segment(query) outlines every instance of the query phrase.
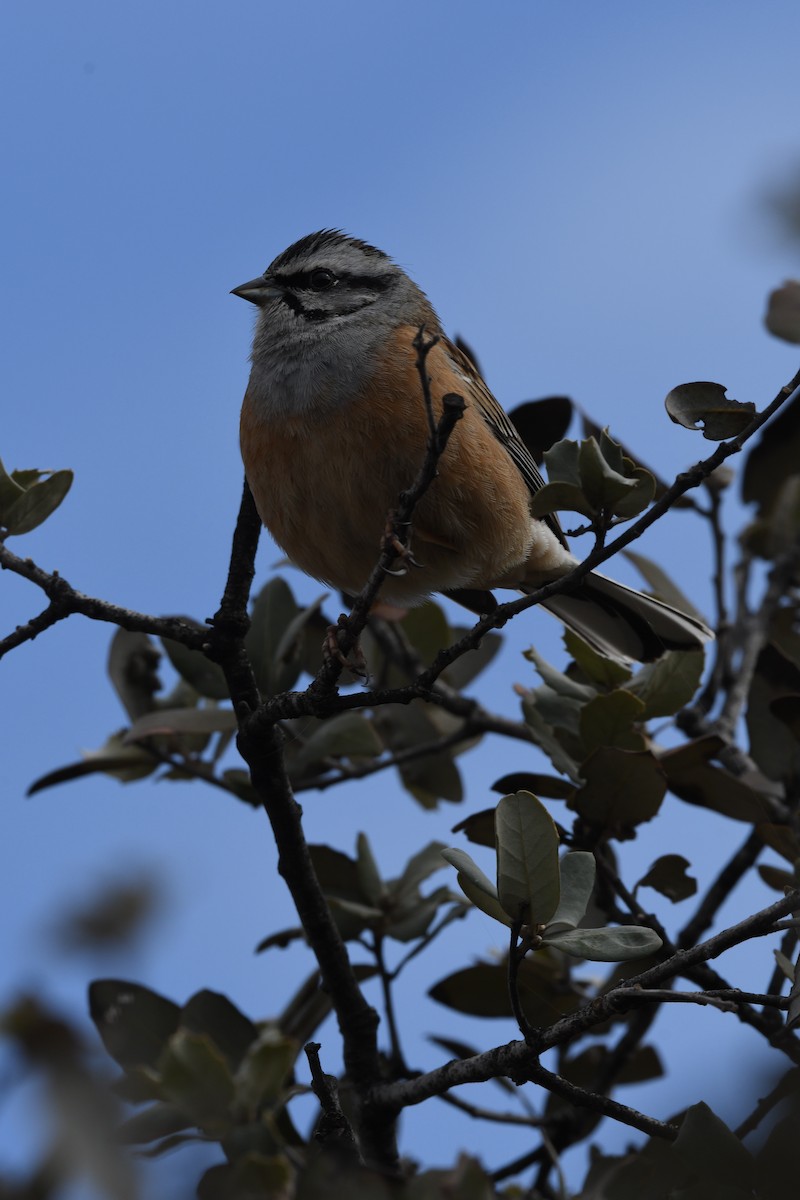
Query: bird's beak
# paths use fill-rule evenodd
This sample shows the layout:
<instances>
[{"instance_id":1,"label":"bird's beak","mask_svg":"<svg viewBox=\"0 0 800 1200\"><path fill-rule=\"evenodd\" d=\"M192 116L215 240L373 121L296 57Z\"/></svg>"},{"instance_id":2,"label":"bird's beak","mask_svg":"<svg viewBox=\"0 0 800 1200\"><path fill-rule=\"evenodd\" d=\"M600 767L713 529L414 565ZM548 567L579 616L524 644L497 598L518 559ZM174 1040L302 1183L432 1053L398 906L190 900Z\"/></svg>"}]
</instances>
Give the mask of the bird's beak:
<instances>
[{"instance_id":1,"label":"bird's beak","mask_svg":"<svg viewBox=\"0 0 800 1200\"><path fill-rule=\"evenodd\" d=\"M262 306L270 299L280 294L280 290L275 284L268 280L266 276L262 275L232 289L231 294L238 296L258 306Z\"/></svg>"}]
</instances>

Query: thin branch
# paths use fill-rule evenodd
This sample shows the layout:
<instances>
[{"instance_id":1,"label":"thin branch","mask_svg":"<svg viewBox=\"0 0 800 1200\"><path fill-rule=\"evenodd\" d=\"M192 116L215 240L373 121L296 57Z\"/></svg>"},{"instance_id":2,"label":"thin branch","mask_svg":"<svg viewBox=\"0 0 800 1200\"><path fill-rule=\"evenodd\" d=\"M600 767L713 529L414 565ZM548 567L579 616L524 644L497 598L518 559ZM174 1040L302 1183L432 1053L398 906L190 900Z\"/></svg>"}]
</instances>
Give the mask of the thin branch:
<instances>
[{"instance_id":1,"label":"thin branch","mask_svg":"<svg viewBox=\"0 0 800 1200\"><path fill-rule=\"evenodd\" d=\"M308 1042L304 1048L309 1065L312 1079L312 1088L320 1103L322 1115L314 1135L315 1139L321 1143L333 1144L348 1152L348 1156L363 1165L353 1130L339 1102L337 1079L323 1072L319 1057L320 1043Z\"/></svg>"},{"instance_id":2,"label":"thin branch","mask_svg":"<svg viewBox=\"0 0 800 1200\"><path fill-rule=\"evenodd\" d=\"M325 662L307 691L313 697L330 698L335 689L347 656L355 646L366 624L370 610L388 573L402 552L401 534L410 528L415 508L437 476L439 461L456 424L461 418L465 409L463 397L447 393L442 399L442 415L436 424L426 367L427 356L438 341L439 337L425 338L423 325L412 343L417 351L417 366L422 383L423 398L430 431L424 460L412 485L400 495L396 509L388 518L389 526L379 558L369 578L354 602L349 615L340 619L339 646L341 657L330 656Z\"/></svg>"},{"instance_id":3,"label":"thin branch","mask_svg":"<svg viewBox=\"0 0 800 1200\"><path fill-rule=\"evenodd\" d=\"M110 623L131 631L143 632L177 641L193 649L201 649L205 638L205 632L175 618L157 617L132 610L83 594L75 589L56 572L49 573L40 568L29 558L24 559L14 554L4 543L0 543L0 567L32 582L42 590L51 602L45 612L49 614L47 622L38 632L73 614L80 614L90 619ZM11 633L0 645L3 654L14 647L5 643L16 636ZM42 620L44 613L33 621Z\"/></svg>"},{"instance_id":4,"label":"thin branch","mask_svg":"<svg viewBox=\"0 0 800 1200\"><path fill-rule=\"evenodd\" d=\"M800 1084L800 1071L796 1068L786 1072L769 1095L760 1099L751 1113L737 1128L734 1132L736 1137L742 1140L755 1130L769 1113L781 1102L790 1097L797 1097Z\"/></svg>"},{"instance_id":5,"label":"thin branch","mask_svg":"<svg viewBox=\"0 0 800 1200\"><path fill-rule=\"evenodd\" d=\"M800 892L795 891L766 908L691 949L679 951L663 962L609 990L575 1012L538 1031L538 1053L572 1042L575 1038L602 1023L626 1007L626 998L616 994L637 987L648 988L657 986L676 976L689 976L693 969L740 943L771 932L780 918L800 905ZM467 1059L454 1060L413 1079L376 1087L372 1094L372 1102L398 1111L405 1106L416 1104L461 1084L482 1082L500 1075L526 1078L531 1062L531 1048L523 1041L515 1041L481 1053ZM791 1057L800 1057L800 1048L792 1041L780 1046Z\"/></svg>"},{"instance_id":6,"label":"thin branch","mask_svg":"<svg viewBox=\"0 0 800 1200\"><path fill-rule=\"evenodd\" d=\"M776 994L780 993L787 981L786 977L780 965L776 963L767 986L767 993ZM798 934L796 928L786 931L780 947L781 953L791 961L798 942Z\"/></svg>"},{"instance_id":7,"label":"thin branch","mask_svg":"<svg viewBox=\"0 0 800 1200\"><path fill-rule=\"evenodd\" d=\"M61 606L55 602L51 602L42 612L22 625L17 626L15 630L0 641L0 659L11 650L29 641L33 640L41 633L69 615L69 613L62 611Z\"/></svg>"},{"instance_id":8,"label":"thin branch","mask_svg":"<svg viewBox=\"0 0 800 1200\"><path fill-rule=\"evenodd\" d=\"M722 1011L735 1012L740 1004L756 1004L784 1009L788 1008L788 998L779 996L745 992L732 988L693 992L682 992L664 989L633 989L621 988L615 994L627 1010L631 1002L652 1003L685 1003L715 1007Z\"/></svg>"},{"instance_id":9,"label":"thin branch","mask_svg":"<svg viewBox=\"0 0 800 1200\"><path fill-rule=\"evenodd\" d=\"M337 762L335 766L335 773L328 772L296 781L294 785L296 792L314 789L322 791L343 782L365 778L393 767L398 767L423 758L437 756L467 740L482 730L473 730L466 726L435 739L399 750L383 757L370 761L362 761L344 764Z\"/></svg>"},{"instance_id":10,"label":"thin branch","mask_svg":"<svg viewBox=\"0 0 800 1200\"><path fill-rule=\"evenodd\" d=\"M726 540L721 521L722 489L713 485L712 477L706 480L706 486L710 499L710 508L700 510L708 519L710 523L714 553L714 570L712 578L716 612L716 639L714 645L714 661L706 684L693 706L704 714L710 711L716 697L730 674L730 623L725 593L726 567Z\"/></svg>"},{"instance_id":11,"label":"thin branch","mask_svg":"<svg viewBox=\"0 0 800 1200\"><path fill-rule=\"evenodd\" d=\"M508 988L511 1007L517 1025L527 1044L535 1048L539 1041L538 1031L530 1024L523 1010L519 994L518 983L518 975L519 965L524 955L525 951L520 952L519 941L522 919L518 918L511 927L508 960Z\"/></svg>"},{"instance_id":12,"label":"thin branch","mask_svg":"<svg viewBox=\"0 0 800 1200\"><path fill-rule=\"evenodd\" d=\"M611 1118L650 1135L671 1141L675 1140L679 1132L678 1127L652 1118L628 1106L619 1103L606 1096L590 1092L573 1084L562 1077L546 1069L537 1061L528 1067L528 1075L530 1080L543 1086L553 1093L579 1107L588 1109L603 1116Z\"/></svg>"},{"instance_id":13,"label":"thin branch","mask_svg":"<svg viewBox=\"0 0 800 1200\"><path fill-rule=\"evenodd\" d=\"M763 599L756 612L750 614L746 625L742 655L730 685L720 714L711 729L729 743L734 742L736 726L746 703L759 655L767 641L770 622L782 599L785 595L787 586L795 575L800 559L800 536L776 560L768 576L768 585Z\"/></svg>"},{"instance_id":14,"label":"thin branch","mask_svg":"<svg viewBox=\"0 0 800 1200\"><path fill-rule=\"evenodd\" d=\"M383 951L383 938L376 932L374 939L373 952L378 969L390 1042L390 1059L394 1075L406 1077L410 1074L403 1054L395 1015L392 991L392 983L394 976L387 968Z\"/></svg>"},{"instance_id":15,"label":"thin branch","mask_svg":"<svg viewBox=\"0 0 800 1200\"><path fill-rule=\"evenodd\" d=\"M474 1119L508 1125L526 1126L532 1128L539 1128L551 1119L534 1115L526 1115L510 1112L502 1112L469 1103L459 1097L449 1093L445 1093L437 1098Z\"/></svg>"},{"instance_id":16,"label":"thin branch","mask_svg":"<svg viewBox=\"0 0 800 1200\"><path fill-rule=\"evenodd\" d=\"M693 916L678 935L677 944L683 949L695 944L712 924L719 909L739 882L756 861L764 846L763 839L753 830L747 837L742 845L725 865L707 891Z\"/></svg>"},{"instance_id":17,"label":"thin branch","mask_svg":"<svg viewBox=\"0 0 800 1200\"><path fill-rule=\"evenodd\" d=\"M472 909L472 904L456 902L451 907L437 924L433 925L419 941L398 962L390 975L391 980L396 979L407 965L411 961L419 954L425 950L446 927L455 920L464 918Z\"/></svg>"}]
</instances>

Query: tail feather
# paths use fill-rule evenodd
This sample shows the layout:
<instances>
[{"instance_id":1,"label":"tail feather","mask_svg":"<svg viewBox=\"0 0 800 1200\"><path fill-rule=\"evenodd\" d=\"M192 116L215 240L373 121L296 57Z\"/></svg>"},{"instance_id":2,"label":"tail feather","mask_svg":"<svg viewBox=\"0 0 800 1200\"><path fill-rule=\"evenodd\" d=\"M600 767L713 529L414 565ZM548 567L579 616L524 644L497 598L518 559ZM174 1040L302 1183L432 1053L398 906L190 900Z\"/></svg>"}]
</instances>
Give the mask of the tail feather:
<instances>
[{"instance_id":1,"label":"tail feather","mask_svg":"<svg viewBox=\"0 0 800 1200\"><path fill-rule=\"evenodd\" d=\"M700 620L652 597L593 572L573 591L552 597L543 603L543 607L552 613L596 650L605 656L626 661L648 662L657 658L667 650L698 650L714 636L711 630Z\"/></svg>"}]
</instances>

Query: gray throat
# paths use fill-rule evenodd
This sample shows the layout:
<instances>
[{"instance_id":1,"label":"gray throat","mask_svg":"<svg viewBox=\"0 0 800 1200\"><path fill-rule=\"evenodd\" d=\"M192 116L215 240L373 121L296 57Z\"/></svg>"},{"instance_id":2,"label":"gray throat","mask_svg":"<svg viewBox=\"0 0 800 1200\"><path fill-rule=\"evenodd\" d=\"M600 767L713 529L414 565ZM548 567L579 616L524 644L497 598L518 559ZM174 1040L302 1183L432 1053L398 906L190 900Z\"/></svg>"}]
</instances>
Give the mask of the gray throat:
<instances>
[{"instance_id":1,"label":"gray throat","mask_svg":"<svg viewBox=\"0 0 800 1200\"><path fill-rule=\"evenodd\" d=\"M264 417L299 416L307 415L323 406L331 408L338 407L359 391L373 373L377 350L387 334L381 323L376 323L373 314L369 323L334 319L323 324L310 324L293 317L293 329L277 331L272 323L263 322L255 335L248 392L251 403Z\"/></svg>"}]
</instances>

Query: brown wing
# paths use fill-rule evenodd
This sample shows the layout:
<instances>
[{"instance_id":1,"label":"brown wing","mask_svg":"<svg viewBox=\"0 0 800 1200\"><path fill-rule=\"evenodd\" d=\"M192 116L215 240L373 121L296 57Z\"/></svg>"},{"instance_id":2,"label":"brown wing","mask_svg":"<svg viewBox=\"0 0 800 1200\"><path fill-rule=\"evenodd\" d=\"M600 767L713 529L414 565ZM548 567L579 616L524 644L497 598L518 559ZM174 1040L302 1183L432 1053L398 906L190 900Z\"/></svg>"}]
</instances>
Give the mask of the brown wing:
<instances>
[{"instance_id":1,"label":"brown wing","mask_svg":"<svg viewBox=\"0 0 800 1200\"><path fill-rule=\"evenodd\" d=\"M476 398L484 420L498 441L504 446L523 478L531 494L535 494L545 486L545 480L532 456L517 432L511 420L491 392L469 358L447 339L443 339L446 343L447 352L456 370L470 384L470 394ZM565 548L567 543L557 517L554 513L543 518Z\"/></svg>"}]
</instances>

